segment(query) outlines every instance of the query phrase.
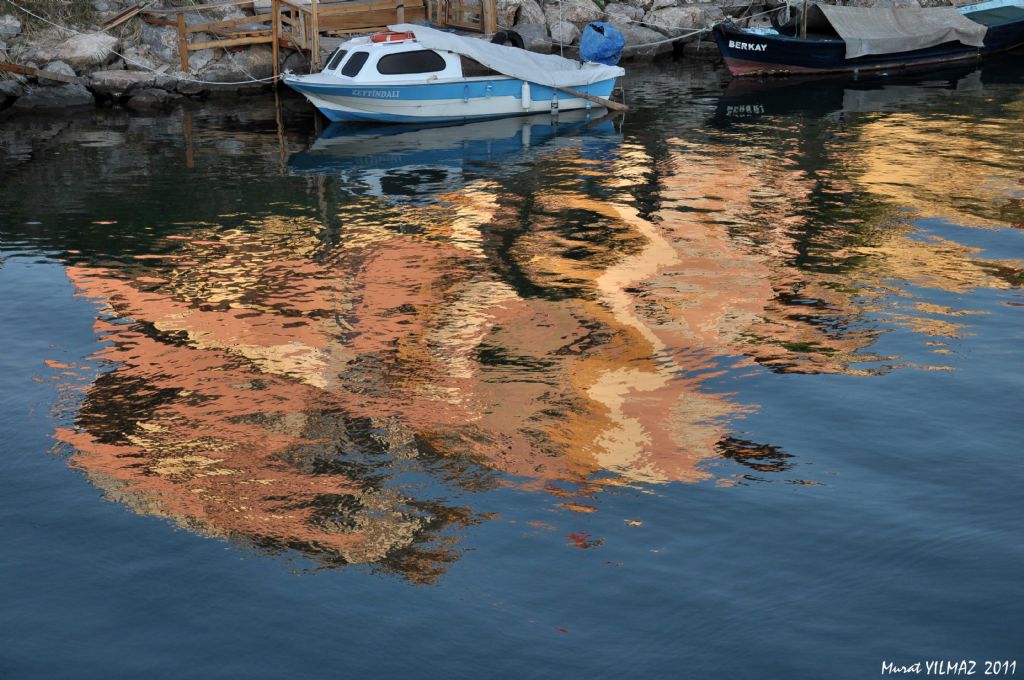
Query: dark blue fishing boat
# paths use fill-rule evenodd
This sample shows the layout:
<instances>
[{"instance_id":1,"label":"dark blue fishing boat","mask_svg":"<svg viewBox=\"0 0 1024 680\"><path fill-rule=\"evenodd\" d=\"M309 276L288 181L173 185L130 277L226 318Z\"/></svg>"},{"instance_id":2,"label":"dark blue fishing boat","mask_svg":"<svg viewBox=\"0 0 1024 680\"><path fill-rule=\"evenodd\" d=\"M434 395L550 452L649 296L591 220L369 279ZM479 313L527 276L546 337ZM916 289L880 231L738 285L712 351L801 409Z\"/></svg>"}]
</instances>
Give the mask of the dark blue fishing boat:
<instances>
[{"instance_id":1,"label":"dark blue fishing boat","mask_svg":"<svg viewBox=\"0 0 1024 680\"><path fill-rule=\"evenodd\" d=\"M806 14L786 22L774 22L779 28L740 28L729 22L715 27L714 36L729 70L734 75L847 72L896 69L977 59L987 54L1009 50L1024 44L1024 0L991 0L963 7L909 8L863 8L813 4L809 6Z\"/></svg>"}]
</instances>

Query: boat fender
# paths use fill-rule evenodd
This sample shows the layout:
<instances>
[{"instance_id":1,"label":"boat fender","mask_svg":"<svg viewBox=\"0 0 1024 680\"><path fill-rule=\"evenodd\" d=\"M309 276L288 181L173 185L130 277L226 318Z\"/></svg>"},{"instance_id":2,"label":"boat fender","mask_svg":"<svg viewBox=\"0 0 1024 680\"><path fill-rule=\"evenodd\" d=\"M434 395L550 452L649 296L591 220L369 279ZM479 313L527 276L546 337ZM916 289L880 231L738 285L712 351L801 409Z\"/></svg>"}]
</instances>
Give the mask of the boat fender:
<instances>
[{"instance_id":1,"label":"boat fender","mask_svg":"<svg viewBox=\"0 0 1024 680\"><path fill-rule=\"evenodd\" d=\"M518 32L511 30L502 30L495 33L491 40L493 44L503 45L507 43L516 48L525 49L525 43L522 37Z\"/></svg>"},{"instance_id":2,"label":"boat fender","mask_svg":"<svg viewBox=\"0 0 1024 680\"><path fill-rule=\"evenodd\" d=\"M532 105L532 96L531 87L529 82L524 81L522 84L521 93L521 101L523 109L529 109Z\"/></svg>"}]
</instances>

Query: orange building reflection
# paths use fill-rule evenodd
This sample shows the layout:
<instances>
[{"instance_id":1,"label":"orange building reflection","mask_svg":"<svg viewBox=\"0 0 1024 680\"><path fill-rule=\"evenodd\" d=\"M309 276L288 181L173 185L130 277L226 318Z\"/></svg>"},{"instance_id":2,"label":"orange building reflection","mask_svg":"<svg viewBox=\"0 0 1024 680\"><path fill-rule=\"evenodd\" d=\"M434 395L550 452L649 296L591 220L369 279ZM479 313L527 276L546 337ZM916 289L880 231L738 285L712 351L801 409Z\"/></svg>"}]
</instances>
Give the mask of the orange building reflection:
<instances>
[{"instance_id":1,"label":"orange building reflection","mask_svg":"<svg viewBox=\"0 0 1024 680\"><path fill-rule=\"evenodd\" d=\"M332 238L318 219L275 216L235 230L203 225L126 267L67 267L75 286L105 310L95 328L106 344L97 356L113 367L90 384L72 427L57 434L76 450L72 459L108 496L140 513L162 516L205 535L222 536L273 551L296 550L325 565L374 564L421 583L436 579L458 555L458 532L485 517L466 507L428 498L398 478L406 471L424 472L464 496L509 481L558 494L570 510L591 511L593 496L607 486L699 481L713 476L706 462L727 457L758 473L789 468L793 457L778 448L738 437L731 423L751 409L710 384L735 363L758 364L780 372L869 374L879 358L866 353L880 330L863 320L880 309L895 277L938 288L1012 285L1010 277L956 244L915 239L885 211L822 231L813 247L835 266L815 270L798 264L814 180L765 148L709 153L678 141L658 160L636 145L623 145L610 159L594 160L572 145L559 145L515 178L474 178L429 203L395 205L384 196L347 196L333 208L343 230ZM896 320L932 337L955 332L957 310L922 306ZM641 217L632 193L640 178L656 173L657 211Z\"/></svg>"}]
</instances>

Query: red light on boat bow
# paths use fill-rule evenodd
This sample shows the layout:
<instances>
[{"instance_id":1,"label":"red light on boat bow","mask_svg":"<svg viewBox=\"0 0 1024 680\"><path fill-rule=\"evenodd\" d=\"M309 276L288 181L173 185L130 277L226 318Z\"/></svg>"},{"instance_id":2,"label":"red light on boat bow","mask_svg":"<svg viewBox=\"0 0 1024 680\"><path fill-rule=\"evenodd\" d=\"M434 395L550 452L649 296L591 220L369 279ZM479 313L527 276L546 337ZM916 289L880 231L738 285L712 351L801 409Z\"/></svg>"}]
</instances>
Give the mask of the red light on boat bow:
<instances>
[{"instance_id":1,"label":"red light on boat bow","mask_svg":"<svg viewBox=\"0 0 1024 680\"><path fill-rule=\"evenodd\" d=\"M372 35L370 40L374 43L393 42L415 39L414 33L380 32Z\"/></svg>"}]
</instances>

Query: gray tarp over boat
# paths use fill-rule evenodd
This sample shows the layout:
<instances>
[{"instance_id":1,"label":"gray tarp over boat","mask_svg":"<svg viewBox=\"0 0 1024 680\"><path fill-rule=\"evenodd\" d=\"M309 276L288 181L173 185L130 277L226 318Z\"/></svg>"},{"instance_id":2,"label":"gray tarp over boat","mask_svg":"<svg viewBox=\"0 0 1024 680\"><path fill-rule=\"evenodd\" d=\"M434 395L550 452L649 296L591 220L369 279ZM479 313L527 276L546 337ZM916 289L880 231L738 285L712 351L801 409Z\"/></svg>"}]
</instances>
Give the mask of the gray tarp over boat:
<instances>
[{"instance_id":1,"label":"gray tarp over boat","mask_svg":"<svg viewBox=\"0 0 1024 680\"><path fill-rule=\"evenodd\" d=\"M954 7L916 8L864 8L817 4L817 9L821 11L835 30L846 43L846 55L848 59L867 55L897 53L921 49L956 40L966 45L982 47L987 27L968 19Z\"/></svg>"}]
</instances>

